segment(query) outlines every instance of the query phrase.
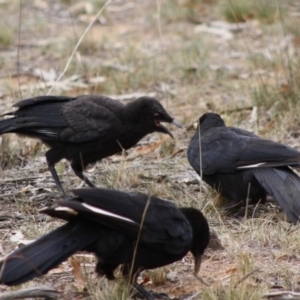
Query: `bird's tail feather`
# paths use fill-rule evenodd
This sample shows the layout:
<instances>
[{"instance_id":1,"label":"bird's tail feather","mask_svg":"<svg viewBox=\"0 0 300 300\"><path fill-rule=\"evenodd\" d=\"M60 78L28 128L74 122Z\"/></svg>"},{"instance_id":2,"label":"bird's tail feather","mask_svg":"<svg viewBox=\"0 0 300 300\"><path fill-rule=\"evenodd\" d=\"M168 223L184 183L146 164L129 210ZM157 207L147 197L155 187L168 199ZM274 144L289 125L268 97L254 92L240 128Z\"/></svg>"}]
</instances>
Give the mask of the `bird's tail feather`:
<instances>
[{"instance_id":1,"label":"bird's tail feather","mask_svg":"<svg viewBox=\"0 0 300 300\"><path fill-rule=\"evenodd\" d=\"M97 239L97 234L91 225L83 222L70 222L51 232L37 240L21 248L16 250L8 255L0 261L0 283L11 285L15 285L20 284L46 273L51 269L54 268L77 251L82 249Z\"/></svg>"},{"instance_id":2,"label":"bird's tail feather","mask_svg":"<svg viewBox=\"0 0 300 300\"><path fill-rule=\"evenodd\" d=\"M9 129L12 125L14 121L14 118L8 118L10 119L6 119L0 120L0 134L7 132L9 132Z\"/></svg>"},{"instance_id":3,"label":"bird's tail feather","mask_svg":"<svg viewBox=\"0 0 300 300\"><path fill-rule=\"evenodd\" d=\"M268 194L272 196L286 214L288 219L295 224L299 220L300 212L300 178L292 170L287 167L283 168L260 168L253 170L255 177L267 192Z\"/></svg>"}]
</instances>

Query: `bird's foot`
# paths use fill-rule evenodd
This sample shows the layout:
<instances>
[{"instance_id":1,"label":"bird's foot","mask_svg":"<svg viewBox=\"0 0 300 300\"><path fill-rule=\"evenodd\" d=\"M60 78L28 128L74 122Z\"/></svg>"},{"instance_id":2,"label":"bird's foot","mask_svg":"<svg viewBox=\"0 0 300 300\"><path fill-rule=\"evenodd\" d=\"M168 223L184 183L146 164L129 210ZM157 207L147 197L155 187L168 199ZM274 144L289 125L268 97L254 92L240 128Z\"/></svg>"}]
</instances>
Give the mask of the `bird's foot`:
<instances>
[{"instance_id":1,"label":"bird's foot","mask_svg":"<svg viewBox=\"0 0 300 300\"><path fill-rule=\"evenodd\" d=\"M71 195L67 195L65 192L62 196L64 199L65 200L69 200L75 197Z\"/></svg>"},{"instance_id":2,"label":"bird's foot","mask_svg":"<svg viewBox=\"0 0 300 300\"><path fill-rule=\"evenodd\" d=\"M176 299L171 299L167 294L163 293L158 293L151 291L147 291L142 288L144 290L142 291L139 289L135 295L135 299L141 300L139 299L146 300L174 300Z\"/></svg>"},{"instance_id":3,"label":"bird's foot","mask_svg":"<svg viewBox=\"0 0 300 300\"><path fill-rule=\"evenodd\" d=\"M150 293L154 298L155 299L170 300L172 300L167 294L163 293L156 293L152 291L149 291L149 295Z\"/></svg>"}]
</instances>

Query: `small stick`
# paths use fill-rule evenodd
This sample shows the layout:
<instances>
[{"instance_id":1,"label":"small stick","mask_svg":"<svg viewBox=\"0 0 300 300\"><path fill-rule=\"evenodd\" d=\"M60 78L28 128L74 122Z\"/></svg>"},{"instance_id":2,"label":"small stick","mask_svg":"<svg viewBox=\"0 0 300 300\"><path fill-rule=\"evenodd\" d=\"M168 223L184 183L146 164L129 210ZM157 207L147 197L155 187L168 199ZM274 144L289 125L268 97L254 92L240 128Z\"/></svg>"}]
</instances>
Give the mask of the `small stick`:
<instances>
[{"instance_id":1,"label":"small stick","mask_svg":"<svg viewBox=\"0 0 300 300\"><path fill-rule=\"evenodd\" d=\"M234 287L235 288L242 282L249 277L254 273L260 270L258 267L257 269L255 269L247 274L241 279L238 281Z\"/></svg>"},{"instance_id":2,"label":"small stick","mask_svg":"<svg viewBox=\"0 0 300 300\"><path fill-rule=\"evenodd\" d=\"M297 297L300 297L300 293L299 292L287 291L277 291L275 292L271 292L264 294L263 298L271 298L276 297L276 299L300 299ZM291 296L295 296L298 298L291 298ZM277 298L278 296L282 296L281 298Z\"/></svg>"},{"instance_id":3,"label":"small stick","mask_svg":"<svg viewBox=\"0 0 300 300\"><path fill-rule=\"evenodd\" d=\"M59 293L55 290L52 288L45 286L41 286L39 287L35 287L23 289L15 291L8 292L6 293L0 294L0 300L12 300L16 299L35 298L43 298L48 300L49 299L58 299Z\"/></svg>"},{"instance_id":4,"label":"small stick","mask_svg":"<svg viewBox=\"0 0 300 300\"><path fill-rule=\"evenodd\" d=\"M48 177L50 178L52 176L48 175L45 175L47 176L40 176L26 177L16 178L6 179L0 180L0 184L13 182L28 181L32 180L45 178Z\"/></svg>"}]
</instances>

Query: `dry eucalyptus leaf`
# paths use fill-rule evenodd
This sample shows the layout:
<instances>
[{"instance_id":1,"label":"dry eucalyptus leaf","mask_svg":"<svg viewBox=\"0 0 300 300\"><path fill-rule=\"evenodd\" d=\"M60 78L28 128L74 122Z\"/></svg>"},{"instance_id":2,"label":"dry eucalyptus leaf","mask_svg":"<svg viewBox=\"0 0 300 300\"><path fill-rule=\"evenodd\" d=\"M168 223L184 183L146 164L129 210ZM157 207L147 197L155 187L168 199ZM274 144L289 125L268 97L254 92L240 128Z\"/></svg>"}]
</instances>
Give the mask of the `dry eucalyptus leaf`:
<instances>
[{"instance_id":1,"label":"dry eucalyptus leaf","mask_svg":"<svg viewBox=\"0 0 300 300\"><path fill-rule=\"evenodd\" d=\"M85 281L83 277L81 267L80 262L76 257L72 257L68 259L72 267L72 271L76 284L76 286L79 292L81 292L84 290L85 286Z\"/></svg>"}]
</instances>

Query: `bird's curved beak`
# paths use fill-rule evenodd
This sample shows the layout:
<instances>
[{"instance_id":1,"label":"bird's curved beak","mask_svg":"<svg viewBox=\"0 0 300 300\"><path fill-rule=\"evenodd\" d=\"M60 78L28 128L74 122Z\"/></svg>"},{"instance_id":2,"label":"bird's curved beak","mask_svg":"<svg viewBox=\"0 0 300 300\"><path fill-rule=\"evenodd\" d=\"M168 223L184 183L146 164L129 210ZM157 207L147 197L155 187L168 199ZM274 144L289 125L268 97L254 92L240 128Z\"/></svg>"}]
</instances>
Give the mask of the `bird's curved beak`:
<instances>
[{"instance_id":1,"label":"bird's curved beak","mask_svg":"<svg viewBox=\"0 0 300 300\"><path fill-rule=\"evenodd\" d=\"M169 135L174 139L174 137L170 131L164 126L160 123L159 126L161 130L161 132L163 132ZM176 126L182 129L183 128L181 124L174 119L173 119L170 121L161 120L161 122L167 122Z\"/></svg>"},{"instance_id":2,"label":"bird's curved beak","mask_svg":"<svg viewBox=\"0 0 300 300\"><path fill-rule=\"evenodd\" d=\"M201 265L201 255L196 255L198 256L194 256L194 272L195 276L197 276L199 272Z\"/></svg>"},{"instance_id":3,"label":"bird's curved beak","mask_svg":"<svg viewBox=\"0 0 300 300\"><path fill-rule=\"evenodd\" d=\"M174 119L173 119L171 123L172 124L182 129L183 129L183 127L179 122Z\"/></svg>"}]
</instances>

